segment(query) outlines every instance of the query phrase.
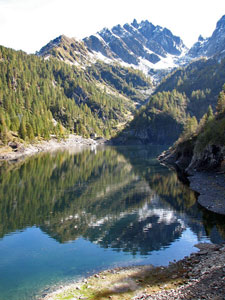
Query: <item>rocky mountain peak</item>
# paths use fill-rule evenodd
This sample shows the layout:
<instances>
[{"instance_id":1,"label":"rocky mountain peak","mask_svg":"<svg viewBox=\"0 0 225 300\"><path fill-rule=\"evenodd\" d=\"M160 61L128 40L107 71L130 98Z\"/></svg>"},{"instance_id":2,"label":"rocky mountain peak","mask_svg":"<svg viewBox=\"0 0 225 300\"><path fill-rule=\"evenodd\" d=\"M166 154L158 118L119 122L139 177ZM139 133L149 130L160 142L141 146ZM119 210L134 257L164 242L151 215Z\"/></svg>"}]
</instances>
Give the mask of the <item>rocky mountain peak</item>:
<instances>
[{"instance_id":1,"label":"rocky mountain peak","mask_svg":"<svg viewBox=\"0 0 225 300\"><path fill-rule=\"evenodd\" d=\"M198 42L203 42L205 40L203 36L201 35L199 35L198 40Z\"/></svg>"},{"instance_id":2,"label":"rocky mountain peak","mask_svg":"<svg viewBox=\"0 0 225 300\"><path fill-rule=\"evenodd\" d=\"M115 60L127 65L131 65L142 70L147 73L152 69L168 69L175 67L178 57L183 55L188 50L180 38L173 35L171 31L158 25L156 26L147 20L141 21L139 24L135 18L132 23L127 23L123 25L117 25L111 28L112 29L105 28L95 34L85 38L84 42L88 49L105 57L106 59Z\"/></svg>"},{"instance_id":3,"label":"rocky mountain peak","mask_svg":"<svg viewBox=\"0 0 225 300\"><path fill-rule=\"evenodd\" d=\"M194 58L202 56L209 57L215 56L220 57L224 57L225 55L225 15L216 23L216 28L213 33L211 37L204 39L201 35L199 38L197 42L193 45L188 54L189 55Z\"/></svg>"},{"instance_id":4,"label":"rocky mountain peak","mask_svg":"<svg viewBox=\"0 0 225 300\"><path fill-rule=\"evenodd\" d=\"M74 38L70 38L64 35L60 35L60 36L52 40L46 45L40 49L40 51L36 53L38 55L47 58L50 56L54 56L60 60L74 64L75 63L83 64L84 63L88 60L89 56L89 52L85 45L83 41L79 41Z\"/></svg>"},{"instance_id":5,"label":"rocky mountain peak","mask_svg":"<svg viewBox=\"0 0 225 300\"><path fill-rule=\"evenodd\" d=\"M138 23L136 19L135 18L131 24L133 27L138 28Z\"/></svg>"},{"instance_id":6,"label":"rocky mountain peak","mask_svg":"<svg viewBox=\"0 0 225 300\"><path fill-rule=\"evenodd\" d=\"M225 27L225 15L223 15L219 21L217 23L216 27L217 29L222 28L224 29Z\"/></svg>"}]
</instances>

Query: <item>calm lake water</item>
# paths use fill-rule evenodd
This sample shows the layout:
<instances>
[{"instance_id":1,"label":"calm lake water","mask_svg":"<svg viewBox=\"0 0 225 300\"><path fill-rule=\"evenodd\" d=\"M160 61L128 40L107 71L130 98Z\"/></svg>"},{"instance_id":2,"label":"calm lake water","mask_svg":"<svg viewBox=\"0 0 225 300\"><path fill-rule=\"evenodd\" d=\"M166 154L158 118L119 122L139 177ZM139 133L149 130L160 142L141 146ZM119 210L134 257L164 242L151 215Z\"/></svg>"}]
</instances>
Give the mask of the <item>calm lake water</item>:
<instances>
[{"instance_id":1,"label":"calm lake water","mask_svg":"<svg viewBox=\"0 0 225 300\"><path fill-rule=\"evenodd\" d=\"M195 193L179 181L175 172L159 164L155 158L163 149L159 147L107 147L77 151L63 151L41 154L27 159L23 162L16 165L4 164L0 169L0 300L24 300L37 299L50 287L77 280L83 276L88 276L99 270L121 266L140 264L167 265L169 261L180 259L198 249L193 246L200 241L218 243L225 239L225 219L210 213L198 206Z\"/></svg>"}]
</instances>

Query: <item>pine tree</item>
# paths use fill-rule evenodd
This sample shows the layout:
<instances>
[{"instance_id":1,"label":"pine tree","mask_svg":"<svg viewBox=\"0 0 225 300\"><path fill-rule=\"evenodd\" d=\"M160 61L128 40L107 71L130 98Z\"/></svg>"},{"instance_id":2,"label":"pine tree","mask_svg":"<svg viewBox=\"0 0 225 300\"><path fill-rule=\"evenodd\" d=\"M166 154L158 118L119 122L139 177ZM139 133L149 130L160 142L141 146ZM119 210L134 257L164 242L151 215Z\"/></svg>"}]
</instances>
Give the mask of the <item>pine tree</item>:
<instances>
[{"instance_id":1,"label":"pine tree","mask_svg":"<svg viewBox=\"0 0 225 300\"><path fill-rule=\"evenodd\" d=\"M222 113L225 112L225 87L224 90L220 92L218 99L217 105L216 109L218 113Z\"/></svg>"},{"instance_id":2,"label":"pine tree","mask_svg":"<svg viewBox=\"0 0 225 300\"><path fill-rule=\"evenodd\" d=\"M207 116L206 119L208 121L212 120L214 117L213 108L212 110L211 104L208 108L208 110L206 116Z\"/></svg>"},{"instance_id":3,"label":"pine tree","mask_svg":"<svg viewBox=\"0 0 225 300\"><path fill-rule=\"evenodd\" d=\"M24 117L21 121L20 125L19 130L18 132L21 139L25 140L25 139L27 135L26 124L24 119Z\"/></svg>"},{"instance_id":4,"label":"pine tree","mask_svg":"<svg viewBox=\"0 0 225 300\"><path fill-rule=\"evenodd\" d=\"M30 141L31 139L31 141L34 140L34 134L33 129L30 123L27 123L26 126L27 135Z\"/></svg>"}]
</instances>

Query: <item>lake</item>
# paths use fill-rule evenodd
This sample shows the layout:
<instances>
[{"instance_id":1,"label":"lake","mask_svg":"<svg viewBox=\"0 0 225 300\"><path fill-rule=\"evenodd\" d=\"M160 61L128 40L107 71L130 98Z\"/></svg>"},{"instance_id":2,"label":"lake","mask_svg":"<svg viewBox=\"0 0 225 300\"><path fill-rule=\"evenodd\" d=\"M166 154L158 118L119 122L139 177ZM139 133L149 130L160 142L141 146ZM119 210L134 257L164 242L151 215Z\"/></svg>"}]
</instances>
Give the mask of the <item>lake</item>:
<instances>
[{"instance_id":1,"label":"lake","mask_svg":"<svg viewBox=\"0 0 225 300\"><path fill-rule=\"evenodd\" d=\"M170 261L180 259L197 250L194 245L199 242L219 243L225 239L224 218L208 212L196 203L196 194L185 184L178 180L176 172L159 164L155 157L162 152L163 147L129 147L100 147L80 150L76 149L39 154L16 164L4 163L0 169L0 300L24 300L37 299L49 289L55 288L59 285L72 282L101 270L121 266L150 264L157 265L167 265Z\"/></svg>"}]
</instances>

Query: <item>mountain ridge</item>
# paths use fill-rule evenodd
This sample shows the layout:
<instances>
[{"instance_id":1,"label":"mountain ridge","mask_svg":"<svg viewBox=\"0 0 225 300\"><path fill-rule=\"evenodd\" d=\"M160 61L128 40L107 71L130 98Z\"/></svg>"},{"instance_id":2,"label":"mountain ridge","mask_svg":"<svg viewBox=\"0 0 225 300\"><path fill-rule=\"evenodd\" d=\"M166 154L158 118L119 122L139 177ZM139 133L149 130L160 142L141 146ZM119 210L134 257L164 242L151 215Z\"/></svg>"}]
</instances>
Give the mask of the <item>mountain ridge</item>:
<instances>
[{"instance_id":1,"label":"mountain ridge","mask_svg":"<svg viewBox=\"0 0 225 300\"><path fill-rule=\"evenodd\" d=\"M100 31L87 37L82 40L78 40L62 35L51 41L35 53L46 58L50 55L71 64L79 65L82 67L95 63L99 60L109 63L118 63L123 66L141 70L148 76L157 82L165 75L169 73L174 68L185 63L181 58L187 53L188 49L184 44L180 37L173 35L171 31L158 25L156 26L147 20L138 23L135 19L131 24L127 23L123 25L118 24L110 29L104 28Z\"/></svg>"},{"instance_id":2,"label":"mountain ridge","mask_svg":"<svg viewBox=\"0 0 225 300\"><path fill-rule=\"evenodd\" d=\"M138 23L135 18L131 24L127 23L122 26L120 25L116 25L110 29L106 28L89 37L83 39L88 48L94 51L100 51L101 54L109 58L118 58L122 61L129 64L139 65L142 58L145 62L149 62L154 65L158 63L162 58L166 58L168 54L176 56L180 56L187 48L183 43L180 37L174 36L170 30L157 25L155 26L147 20ZM102 48L96 48L101 44Z\"/></svg>"},{"instance_id":3,"label":"mountain ridge","mask_svg":"<svg viewBox=\"0 0 225 300\"><path fill-rule=\"evenodd\" d=\"M215 55L221 58L225 57L225 15L223 15L218 21L216 25L216 27L211 36L207 38L204 38L200 35L198 40L191 48L187 54L193 58L194 58L202 56L208 57L209 58L215 56Z\"/></svg>"},{"instance_id":4,"label":"mountain ridge","mask_svg":"<svg viewBox=\"0 0 225 300\"><path fill-rule=\"evenodd\" d=\"M208 53L216 53L213 57L200 59L201 50L191 65L186 63L192 59L190 53L185 55L187 49L180 38L173 35L171 31L160 26L155 26L147 20L138 23L135 19L131 24L117 25L110 29L105 28L94 37L103 53L97 52L86 45L85 39L81 41L62 35L51 41L33 56L27 55L2 47L0 53L2 70L8 67L7 75L4 70L1 75L1 80L6 89L0 90L3 95L3 100L0 104L3 117L0 122L3 139L7 140L8 129L31 131L30 138L34 136L49 136L48 129L43 126L37 130L38 120L36 126L31 118L36 104L41 111L39 103L46 91L50 94L44 98L46 111L46 115L52 134L56 131L50 119L52 115L56 121L60 122L57 130L59 134L61 124L84 135L96 134L111 137L113 132L117 133L117 125L121 129L120 124L130 121L135 110L148 102L152 101L145 112L143 108L139 116L144 118L146 122L133 122L142 126L144 123L149 124L156 141L164 139L168 134L161 133L163 119L170 128L180 131L188 115L200 119L209 105L215 106L215 97L223 82L223 68L225 61L221 58L224 52L225 15L217 22L217 26L212 36L206 40L200 36L198 43L202 47L207 44ZM145 72L149 77L137 70L140 65L141 58L150 63L155 69L146 68ZM29 109L21 127L21 121L18 116L25 106ZM167 75L158 87L152 85L150 78L160 80L166 73ZM172 73L172 66L184 65L188 67L174 68ZM126 53L130 54L126 58L127 62L121 60ZM148 97L153 93L160 93L154 98ZM139 135L142 140L143 133L141 128ZM178 119L174 114L173 108L178 114ZM19 102L13 101L19 96ZM19 137L25 136L21 131ZM83 122L81 119L79 114L83 115ZM210 45L217 44L213 49ZM167 61L167 68L163 67ZM35 80L37 87L33 87ZM35 101L31 94L36 96ZM33 129L33 134L30 125Z\"/></svg>"},{"instance_id":5,"label":"mountain ridge","mask_svg":"<svg viewBox=\"0 0 225 300\"><path fill-rule=\"evenodd\" d=\"M162 78L178 67L188 65L193 59L198 59L203 57L210 58L216 55L218 60L225 56L225 14L217 23L214 31L211 37L204 38L200 35L198 40L189 50L185 45L180 37L176 36L168 29L157 25L153 25L149 20L144 20L138 23L135 18L132 22L114 26L110 29L106 27L96 33L84 38L83 40L78 40L62 35L51 41L40 50L37 54L46 58L51 55L70 64L74 64L83 68L100 60L106 63L111 64L115 62L127 67L131 67L143 71L146 75L151 77L156 86L162 79Z\"/></svg>"}]
</instances>

